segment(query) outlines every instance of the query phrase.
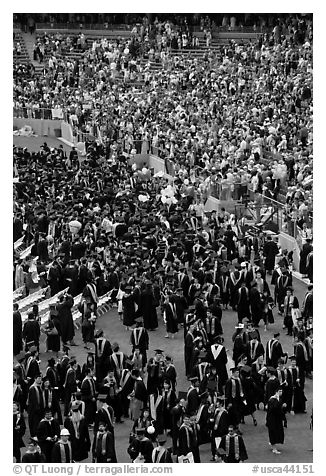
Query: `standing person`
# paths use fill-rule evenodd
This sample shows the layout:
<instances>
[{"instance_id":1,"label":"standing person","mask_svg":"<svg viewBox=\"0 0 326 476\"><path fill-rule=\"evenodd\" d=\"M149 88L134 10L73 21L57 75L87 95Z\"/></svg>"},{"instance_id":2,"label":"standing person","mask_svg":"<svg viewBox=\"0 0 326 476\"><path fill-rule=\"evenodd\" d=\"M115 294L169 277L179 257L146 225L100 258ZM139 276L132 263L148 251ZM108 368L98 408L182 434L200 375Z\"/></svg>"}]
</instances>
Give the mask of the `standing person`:
<instances>
[{"instance_id":1,"label":"standing person","mask_svg":"<svg viewBox=\"0 0 326 476\"><path fill-rule=\"evenodd\" d=\"M219 381L219 385L222 389L226 382L228 377L227 370L227 364L228 360L226 350L223 344L224 340L222 336L215 337L215 344L211 345L208 359L211 364L211 366L215 368L218 376Z\"/></svg>"},{"instance_id":2,"label":"standing person","mask_svg":"<svg viewBox=\"0 0 326 476\"><path fill-rule=\"evenodd\" d=\"M257 426L257 421L255 417L256 405L256 388L255 383L251 375L251 368L246 365L241 368L240 373L240 377L242 385L244 395L243 404L244 402L243 409L242 418L243 418L242 422L244 423L244 416L251 415L253 422L254 426Z\"/></svg>"},{"instance_id":3,"label":"standing person","mask_svg":"<svg viewBox=\"0 0 326 476\"><path fill-rule=\"evenodd\" d=\"M199 392L199 381L198 377L193 377L189 379L191 383L191 385L188 389L187 394L187 413L192 414L197 412L200 403Z\"/></svg>"},{"instance_id":4,"label":"standing person","mask_svg":"<svg viewBox=\"0 0 326 476\"><path fill-rule=\"evenodd\" d=\"M259 291L257 286L257 282L253 282L251 287L249 296L250 302L250 307L252 318L252 320L254 327L259 327L259 323L260 321L263 317L263 303L261 298L262 294Z\"/></svg>"},{"instance_id":5,"label":"standing person","mask_svg":"<svg viewBox=\"0 0 326 476\"><path fill-rule=\"evenodd\" d=\"M160 434L157 438L158 446L153 450L152 455L152 462L155 463L163 463L161 464L173 463L171 452L171 451L164 446L167 440L166 436Z\"/></svg>"},{"instance_id":6,"label":"standing person","mask_svg":"<svg viewBox=\"0 0 326 476\"><path fill-rule=\"evenodd\" d=\"M130 327L134 325L135 321L136 314L135 297L132 292L131 293L132 289L129 285L124 288L124 294L122 298L123 321L123 325L126 326L126 330L129 330Z\"/></svg>"},{"instance_id":7,"label":"standing person","mask_svg":"<svg viewBox=\"0 0 326 476\"><path fill-rule=\"evenodd\" d=\"M64 391L64 416L68 416L71 402L72 396L77 390L77 363L75 357L71 357L69 362L69 366L66 373L65 378L63 385Z\"/></svg>"},{"instance_id":8,"label":"standing person","mask_svg":"<svg viewBox=\"0 0 326 476\"><path fill-rule=\"evenodd\" d=\"M178 455L181 456L181 455L186 456L189 452L193 453L195 440L195 436L191 422L191 418L189 414L185 414L183 418L183 422L180 427L178 436L179 442L178 451Z\"/></svg>"},{"instance_id":9,"label":"standing person","mask_svg":"<svg viewBox=\"0 0 326 476\"><path fill-rule=\"evenodd\" d=\"M40 370L38 356L38 352L37 347L33 346L31 347L30 348L29 353L26 353L26 361L25 374L29 384L30 386L36 378L40 373Z\"/></svg>"},{"instance_id":10,"label":"standing person","mask_svg":"<svg viewBox=\"0 0 326 476\"><path fill-rule=\"evenodd\" d=\"M30 438L29 442L27 446L27 450L25 454L23 455L22 459L22 463L45 463L46 461L44 454L42 453L40 448L38 445L37 438Z\"/></svg>"},{"instance_id":11,"label":"standing person","mask_svg":"<svg viewBox=\"0 0 326 476\"><path fill-rule=\"evenodd\" d=\"M19 407L19 403L14 401L13 404L13 456L15 457L16 463L21 463L21 448L26 446L25 445L22 438L24 435L26 430L26 426L24 418L20 411Z\"/></svg>"},{"instance_id":12,"label":"standing person","mask_svg":"<svg viewBox=\"0 0 326 476\"><path fill-rule=\"evenodd\" d=\"M148 363L147 362L147 351L149 347L149 338L147 330L143 327L143 321L142 317L139 317L135 319L136 327L132 330L130 338L130 343L132 346L132 352L134 352L136 346L137 347L138 347L141 354L143 355L144 359L144 364Z\"/></svg>"},{"instance_id":13,"label":"standing person","mask_svg":"<svg viewBox=\"0 0 326 476\"><path fill-rule=\"evenodd\" d=\"M165 338L171 338L173 339L175 335L178 331L178 321L176 309L176 305L172 298L172 296L167 295L164 302L163 307L163 318L164 322L166 325L166 333Z\"/></svg>"},{"instance_id":14,"label":"standing person","mask_svg":"<svg viewBox=\"0 0 326 476\"><path fill-rule=\"evenodd\" d=\"M293 288L289 287L288 287L286 291L286 296L285 296L283 305L284 313L283 329L287 328L287 335L293 336L293 326L294 325L293 318L293 314L294 310L299 310L299 303L297 297L293 295Z\"/></svg>"},{"instance_id":15,"label":"standing person","mask_svg":"<svg viewBox=\"0 0 326 476\"><path fill-rule=\"evenodd\" d=\"M222 449L225 451L224 462L227 463L239 463L244 461L248 459L248 457L243 437L236 433L233 425L229 425L228 431L227 435L223 435L218 449Z\"/></svg>"},{"instance_id":16,"label":"standing person","mask_svg":"<svg viewBox=\"0 0 326 476\"><path fill-rule=\"evenodd\" d=\"M184 355L185 363L186 377L190 377L191 374L193 369L192 368L192 359L194 344L194 336L195 324L191 325L187 333L186 334L184 342Z\"/></svg>"},{"instance_id":17,"label":"standing person","mask_svg":"<svg viewBox=\"0 0 326 476\"><path fill-rule=\"evenodd\" d=\"M111 343L105 338L104 333L102 329L98 329L95 334L95 343L94 341L95 349L95 371L96 381L97 387L107 374L109 367L109 358L112 353Z\"/></svg>"},{"instance_id":18,"label":"standing person","mask_svg":"<svg viewBox=\"0 0 326 476\"><path fill-rule=\"evenodd\" d=\"M281 316L283 308L284 303L284 299L286 295L287 288L292 286L292 275L284 268L283 267L281 276L277 277L275 284L275 291L274 289L275 297L275 301L278 305L278 311Z\"/></svg>"},{"instance_id":19,"label":"standing person","mask_svg":"<svg viewBox=\"0 0 326 476\"><path fill-rule=\"evenodd\" d=\"M307 264L307 258L309 254L313 250L312 241L310 238L307 238L305 244L304 244L300 253L300 260L299 267L300 273L304 276L308 275Z\"/></svg>"},{"instance_id":20,"label":"standing person","mask_svg":"<svg viewBox=\"0 0 326 476\"><path fill-rule=\"evenodd\" d=\"M147 401L148 395L146 387L140 375L139 370L132 370L131 374L134 380L134 386L133 390L131 394L131 399L130 408L131 418L134 420L138 419L141 411Z\"/></svg>"},{"instance_id":21,"label":"standing person","mask_svg":"<svg viewBox=\"0 0 326 476\"><path fill-rule=\"evenodd\" d=\"M99 422L99 426L97 431L94 437L92 448L92 463L118 463L115 455L114 439L111 432L107 430L107 425L103 422Z\"/></svg>"},{"instance_id":22,"label":"standing person","mask_svg":"<svg viewBox=\"0 0 326 476\"><path fill-rule=\"evenodd\" d=\"M52 452L51 463L73 463L72 454L72 449L71 444L69 440L70 432L64 427L60 432L60 437L59 441L55 443Z\"/></svg>"},{"instance_id":23,"label":"standing person","mask_svg":"<svg viewBox=\"0 0 326 476\"><path fill-rule=\"evenodd\" d=\"M283 349L281 344L279 341L280 333L278 332L273 335L273 338L268 341L266 345L266 355L265 353L266 366L270 366L276 368L279 360L281 357L285 357L287 354L283 352Z\"/></svg>"},{"instance_id":24,"label":"standing person","mask_svg":"<svg viewBox=\"0 0 326 476\"><path fill-rule=\"evenodd\" d=\"M250 365L257 360L259 356L264 356L265 354L265 350L262 343L258 340L257 336L255 335L247 344L246 355L248 359L248 365Z\"/></svg>"},{"instance_id":25,"label":"standing person","mask_svg":"<svg viewBox=\"0 0 326 476\"><path fill-rule=\"evenodd\" d=\"M158 327L157 314L156 308L158 304L155 299L154 295L151 281L147 280L145 283L145 289L141 292L140 296L139 307L138 311L139 315L143 317L144 325L145 329L154 330Z\"/></svg>"},{"instance_id":26,"label":"standing person","mask_svg":"<svg viewBox=\"0 0 326 476\"><path fill-rule=\"evenodd\" d=\"M22 351L23 347L22 322L21 314L19 310L19 305L16 303L14 303L13 308L14 309L13 316L13 355L16 356Z\"/></svg>"},{"instance_id":27,"label":"standing person","mask_svg":"<svg viewBox=\"0 0 326 476\"><path fill-rule=\"evenodd\" d=\"M173 454L177 454L178 446L179 431L182 424L184 415L185 415L186 409L186 402L184 399L180 399L178 403L171 409L171 432L173 447Z\"/></svg>"},{"instance_id":28,"label":"standing person","mask_svg":"<svg viewBox=\"0 0 326 476\"><path fill-rule=\"evenodd\" d=\"M39 444L43 454L45 455L46 460L47 464L51 462L51 458L52 452L55 442L59 439L60 435L60 425L58 421L53 418L52 411L50 408L45 408L44 413L44 418L40 422L37 429L37 436Z\"/></svg>"},{"instance_id":29,"label":"standing person","mask_svg":"<svg viewBox=\"0 0 326 476\"><path fill-rule=\"evenodd\" d=\"M211 438L211 447L212 457L211 461L216 461L218 443L222 437L227 434L229 425L229 418L228 413L224 405L225 401L225 397L219 396L216 400L215 407L213 404L213 412L210 417L209 423Z\"/></svg>"},{"instance_id":30,"label":"standing person","mask_svg":"<svg viewBox=\"0 0 326 476\"><path fill-rule=\"evenodd\" d=\"M268 429L269 441L271 445L272 451L275 454L281 454L276 445L280 444L284 444L284 427L286 423L285 413L286 403L283 403L282 398L282 389L281 387L277 389L274 395L270 397L267 404L266 425Z\"/></svg>"},{"instance_id":31,"label":"standing person","mask_svg":"<svg viewBox=\"0 0 326 476\"><path fill-rule=\"evenodd\" d=\"M265 259L265 268L268 274L272 274L273 271L275 266L275 258L279 251L278 248L277 244L272 240L272 236L268 235L266 241L264 245L263 252Z\"/></svg>"},{"instance_id":32,"label":"standing person","mask_svg":"<svg viewBox=\"0 0 326 476\"><path fill-rule=\"evenodd\" d=\"M244 317L245 318L250 318L250 300L249 291L247 287L246 288L246 283L242 282L241 285L240 289L238 289L235 302L238 316L238 322L241 323Z\"/></svg>"},{"instance_id":33,"label":"standing person","mask_svg":"<svg viewBox=\"0 0 326 476\"><path fill-rule=\"evenodd\" d=\"M65 419L64 423L64 427L68 430L70 434L70 438L72 449L72 459L75 461L82 461L88 458L88 453L91 446L88 427L87 423L84 417L80 411L80 407L78 402L74 401L71 406L71 414Z\"/></svg>"},{"instance_id":34,"label":"standing person","mask_svg":"<svg viewBox=\"0 0 326 476\"><path fill-rule=\"evenodd\" d=\"M28 392L27 407L29 429L31 437L35 437L37 432L38 425L42 418L44 411L44 405L42 389L42 375L40 372L35 378L35 382L31 385Z\"/></svg>"},{"instance_id":35,"label":"standing person","mask_svg":"<svg viewBox=\"0 0 326 476\"><path fill-rule=\"evenodd\" d=\"M23 326L23 329L22 336L25 342L25 351L28 351L31 346L35 346L39 351L40 328L40 323L36 320L33 312L29 312L31 313L28 313L28 318L25 322Z\"/></svg>"},{"instance_id":36,"label":"standing person","mask_svg":"<svg viewBox=\"0 0 326 476\"><path fill-rule=\"evenodd\" d=\"M82 399L85 403L85 419L87 424L90 425L94 423L95 416L96 410L96 386L94 378L94 373L93 369L88 367L86 370L86 375L81 384L81 389Z\"/></svg>"},{"instance_id":37,"label":"standing person","mask_svg":"<svg viewBox=\"0 0 326 476\"><path fill-rule=\"evenodd\" d=\"M62 424L62 419L61 410L58 397L57 394L57 388L52 388L50 384L50 379L47 375L43 379L43 384L42 388L43 400L45 408L47 408L51 409L54 417L58 420L59 424Z\"/></svg>"},{"instance_id":38,"label":"standing person","mask_svg":"<svg viewBox=\"0 0 326 476\"><path fill-rule=\"evenodd\" d=\"M239 375L239 369L236 367L230 369L231 373L231 377L227 381L225 387L226 407L228 411L230 421L235 428L239 428L239 425L242 418L243 410L243 403L244 395L241 381Z\"/></svg>"},{"instance_id":39,"label":"standing person","mask_svg":"<svg viewBox=\"0 0 326 476\"><path fill-rule=\"evenodd\" d=\"M74 300L72 296L67 293L59 298L59 302L57 305L58 319L60 323L61 336L63 345L67 345L68 341L70 345L76 345L74 342L75 331L73 319L71 310L74 304Z\"/></svg>"},{"instance_id":40,"label":"standing person","mask_svg":"<svg viewBox=\"0 0 326 476\"><path fill-rule=\"evenodd\" d=\"M295 355L290 357L291 364L288 368L288 371L291 376L290 399L290 410L295 413L306 413L306 397L304 393L304 389L305 379L304 371L297 366L297 360Z\"/></svg>"}]
</instances>

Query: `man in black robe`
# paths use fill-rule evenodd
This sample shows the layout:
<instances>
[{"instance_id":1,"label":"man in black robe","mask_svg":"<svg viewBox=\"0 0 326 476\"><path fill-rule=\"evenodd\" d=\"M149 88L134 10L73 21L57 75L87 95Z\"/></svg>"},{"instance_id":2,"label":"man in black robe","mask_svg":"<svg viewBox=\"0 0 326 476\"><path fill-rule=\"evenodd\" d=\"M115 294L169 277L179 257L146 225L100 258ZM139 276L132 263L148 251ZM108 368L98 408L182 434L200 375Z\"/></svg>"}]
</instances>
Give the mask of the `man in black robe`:
<instances>
[{"instance_id":1,"label":"man in black robe","mask_svg":"<svg viewBox=\"0 0 326 476\"><path fill-rule=\"evenodd\" d=\"M92 463L115 463L117 462L114 443L114 438L111 432L107 430L107 426L105 422L99 422L98 430L95 434L92 447Z\"/></svg>"},{"instance_id":2,"label":"man in black robe","mask_svg":"<svg viewBox=\"0 0 326 476\"><path fill-rule=\"evenodd\" d=\"M13 306L14 311L13 314L13 355L15 356L20 353L23 348L22 333L22 320L21 315L19 311L19 307L17 303L16 302Z\"/></svg>"},{"instance_id":3,"label":"man in black robe","mask_svg":"<svg viewBox=\"0 0 326 476\"><path fill-rule=\"evenodd\" d=\"M58 318L60 322L61 336L63 344L66 345L69 341L71 345L75 345L74 341L73 341L75 334L74 322L73 321L71 309L72 309L74 303L73 296L67 294L60 297L59 303L57 304Z\"/></svg>"},{"instance_id":4,"label":"man in black robe","mask_svg":"<svg viewBox=\"0 0 326 476\"><path fill-rule=\"evenodd\" d=\"M278 248L277 244L273 241L271 236L269 234L267 237L266 243L265 241L263 252L265 257L265 267L268 274L272 274L273 269L274 271L275 263L275 258L279 251Z\"/></svg>"},{"instance_id":5,"label":"man in black robe","mask_svg":"<svg viewBox=\"0 0 326 476\"><path fill-rule=\"evenodd\" d=\"M143 317L144 325L145 329L151 330L155 330L158 326L156 307L157 307L158 303L156 303L151 283L148 279L145 283L145 289L141 292L139 306L139 310L138 308L139 314Z\"/></svg>"},{"instance_id":6,"label":"man in black robe","mask_svg":"<svg viewBox=\"0 0 326 476\"><path fill-rule=\"evenodd\" d=\"M49 463L51 462L51 457L54 444L59 439L60 435L60 425L58 421L53 418L52 411L50 408L45 408L44 413L44 418L39 422L36 434L39 442L40 447L46 458L46 462Z\"/></svg>"},{"instance_id":7,"label":"man in black robe","mask_svg":"<svg viewBox=\"0 0 326 476\"><path fill-rule=\"evenodd\" d=\"M237 463L242 462L248 459L248 457L244 441L242 437L235 432L234 426L230 425L228 430L228 434L223 436L222 437L219 447L217 451L219 453L219 449L223 449L225 452L223 459L225 463Z\"/></svg>"},{"instance_id":8,"label":"man in black robe","mask_svg":"<svg viewBox=\"0 0 326 476\"><path fill-rule=\"evenodd\" d=\"M270 397L267 404L266 425L268 429L269 441L273 454L281 454L276 445L284 443L284 428L286 420L285 415L286 403L283 402L282 397L283 392L281 387L276 390L275 394Z\"/></svg>"}]
</instances>

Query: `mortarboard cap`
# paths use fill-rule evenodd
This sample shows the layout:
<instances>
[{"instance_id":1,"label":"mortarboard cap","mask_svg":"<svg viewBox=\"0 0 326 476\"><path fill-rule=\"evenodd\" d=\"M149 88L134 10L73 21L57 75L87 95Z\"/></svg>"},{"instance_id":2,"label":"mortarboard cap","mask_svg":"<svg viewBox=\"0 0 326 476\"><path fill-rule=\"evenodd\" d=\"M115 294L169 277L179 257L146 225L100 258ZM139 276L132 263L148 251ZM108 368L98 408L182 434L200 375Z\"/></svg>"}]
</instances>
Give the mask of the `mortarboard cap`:
<instances>
[{"instance_id":1,"label":"mortarboard cap","mask_svg":"<svg viewBox=\"0 0 326 476\"><path fill-rule=\"evenodd\" d=\"M164 351L160 349L156 349L153 351L157 354L162 354Z\"/></svg>"},{"instance_id":2,"label":"mortarboard cap","mask_svg":"<svg viewBox=\"0 0 326 476\"><path fill-rule=\"evenodd\" d=\"M273 337L276 338L280 336L280 333L278 332L276 333L275 334L274 332Z\"/></svg>"},{"instance_id":3,"label":"mortarboard cap","mask_svg":"<svg viewBox=\"0 0 326 476\"><path fill-rule=\"evenodd\" d=\"M136 428L136 435L141 435L145 434L145 428Z\"/></svg>"}]
</instances>

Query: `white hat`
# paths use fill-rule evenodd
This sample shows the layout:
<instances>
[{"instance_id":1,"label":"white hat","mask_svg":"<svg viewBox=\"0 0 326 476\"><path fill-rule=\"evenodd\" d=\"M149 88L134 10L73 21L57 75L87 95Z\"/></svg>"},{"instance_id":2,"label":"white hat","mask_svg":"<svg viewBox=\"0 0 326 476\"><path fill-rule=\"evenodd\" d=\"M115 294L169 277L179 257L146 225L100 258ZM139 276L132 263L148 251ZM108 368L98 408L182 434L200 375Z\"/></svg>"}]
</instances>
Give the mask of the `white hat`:
<instances>
[{"instance_id":1,"label":"white hat","mask_svg":"<svg viewBox=\"0 0 326 476\"><path fill-rule=\"evenodd\" d=\"M241 266L240 264L241 267L246 267L247 265L247 263L245 262L241 262Z\"/></svg>"},{"instance_id":2,"label":"white hat","mask_svg":"<svg viewBox=\"0 0 326 476\"><path fill-rule=\"evenodd\" d=\"M70 436L70 432L65 428L63 428L60 433L60 436Z\"/></svg>"}]
</instances>

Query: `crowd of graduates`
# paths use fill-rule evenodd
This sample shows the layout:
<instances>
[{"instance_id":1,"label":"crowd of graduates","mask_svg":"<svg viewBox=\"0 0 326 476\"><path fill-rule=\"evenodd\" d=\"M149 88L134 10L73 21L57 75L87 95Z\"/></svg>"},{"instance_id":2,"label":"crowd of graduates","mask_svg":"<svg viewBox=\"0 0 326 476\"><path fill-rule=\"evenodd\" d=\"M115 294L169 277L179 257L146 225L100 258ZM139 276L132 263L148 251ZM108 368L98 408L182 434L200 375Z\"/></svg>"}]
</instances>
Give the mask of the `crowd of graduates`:
<instances>
[{"instance_id":1,"label":"crowd of graduates","mask_svg":"<svg viewBox=\"0 0 326 476\"><path fill-rule=\"evenodd\" d=\"M248 460L242 424L248 416L257 427L256 411L265 410L269 444L274 454L280 454L278 445L283 443L288 413L306 413L305 382L313 376L313 301L312 238L310 209L312 205L312 49L310 25L304 21L299 34L279 28L260 38L257 44L237 44L233 42L220 48L219 58L210 53L198 60L182 55L171 60L174 66L156 72L144 71L144 93L135 91L130 81L116 81L112 60L119 45L97 44L87 52L83 62L58 59L37 78L31 68L16 66L14 74L14 98L16 106L62 107L82 131L94 124L101 132L101 140L86 142L86 157L81 158L74 147L67 157L63 147L50 148L45 142L37 153L14 146L14 242L21 240L24 252L14 251L14 290L31 297L44 288L49 296L60 296L47 312L45 323L36 303L22 315L17 301L14 305L14 410L14 456L17 462L70 462L91 459L95 462L117 462L115 438L123 419L131 419L130 439L125 446L132 462L201 461L200 446L210 444L212 461L237 462ZM288 186L286 217L302 229L301 274L308 276L310 282L303 302L299 302L292 273L292 257L263 226L251 227L222 207L219 211L205 212L205 202L218 185L223 199L246 199L249 186L254 194L277 199ZM160 349L152 350L149 337L160 325L165 327L165 338L184 345L184 373L190 384L187 392L180 390L173 355L165 355L163 341ZM124 353L115 337L100 329L99 300L104 295L129 333L130 352ZM134 153L154 150L173 163L174 176L172 180L134 163ZM224 342L223 317L234 311L237 323L230 342ZM264 333L271 330L280 315L285 335L275 332L264 347L258 326L263 325ZM85 362L78 361L73 351L79 331L84 345ZM45 369L39 363L45 333L45 352L53 352ZM80 330L76 329L74 308L77 295ZM294 346L290 356L283 350L281 339ZM266 149L273 154L274 160L264 161ZM26 433L27 452L20 456Z\"/></svg>"}]
</instances>

